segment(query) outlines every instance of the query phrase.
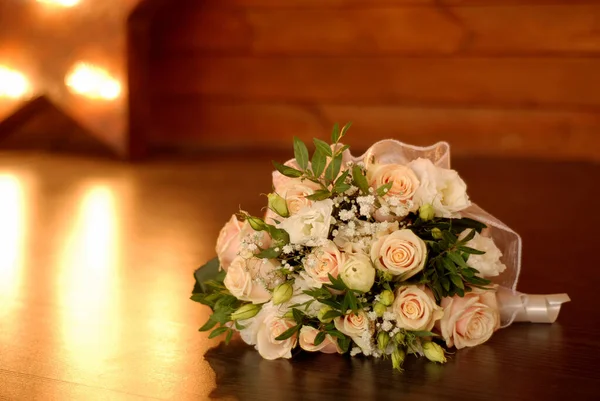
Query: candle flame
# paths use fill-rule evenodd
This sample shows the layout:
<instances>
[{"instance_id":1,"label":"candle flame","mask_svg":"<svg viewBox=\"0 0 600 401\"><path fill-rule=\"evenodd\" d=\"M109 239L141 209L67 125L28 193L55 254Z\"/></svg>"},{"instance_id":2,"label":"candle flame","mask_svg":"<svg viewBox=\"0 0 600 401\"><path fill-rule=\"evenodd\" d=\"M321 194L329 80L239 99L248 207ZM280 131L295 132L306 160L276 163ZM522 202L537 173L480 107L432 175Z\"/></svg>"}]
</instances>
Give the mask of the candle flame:
<instances>
[{"instance_id":1,"label":"candle flame","mask_svg":"<svg viewBox=\"0 0 600 401\"><path fill-rule=\"evenodd\" d=\"M70 89L72 93L87 97L91 99L114 100L120 96L121 92L121 84L115 79L105 70L99 67L85 63L78 63L66 77L65 82Z\"/></svg>"},{"instance_id":2,"label":"candle flame","mask_svg":"<svg viewBox=\"0 0 600 401\"><path fill-rule=\"evenodd\" d=\"M15 99L23 98L30 92L30 84L25 75L16 70L11 69L5 66L0 65L0 97Z\"/></svg>"}]
</instances>

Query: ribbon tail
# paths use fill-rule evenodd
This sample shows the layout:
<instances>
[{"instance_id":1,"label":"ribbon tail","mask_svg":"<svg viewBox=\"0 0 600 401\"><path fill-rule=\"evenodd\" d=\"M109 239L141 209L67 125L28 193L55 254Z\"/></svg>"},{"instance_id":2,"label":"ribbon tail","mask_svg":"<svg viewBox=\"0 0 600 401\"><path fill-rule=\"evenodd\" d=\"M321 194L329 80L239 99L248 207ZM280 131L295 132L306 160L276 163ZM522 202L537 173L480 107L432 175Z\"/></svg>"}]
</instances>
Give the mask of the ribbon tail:
<instances>
[{"instance_id":1,"label":"ribbon tail","mask_svg":"<svg viewBox=\"0 0 600 401\"><path fill-rule=\"evenodd\" d=\"M570 302L570 298L566 293L560 294L543 295L531 294L524 294L504 288L499 288L497 295L501 318L504 328L514 322L549 323L554 323L558 317L562 303Z\"/></svg>"}]
</instances>

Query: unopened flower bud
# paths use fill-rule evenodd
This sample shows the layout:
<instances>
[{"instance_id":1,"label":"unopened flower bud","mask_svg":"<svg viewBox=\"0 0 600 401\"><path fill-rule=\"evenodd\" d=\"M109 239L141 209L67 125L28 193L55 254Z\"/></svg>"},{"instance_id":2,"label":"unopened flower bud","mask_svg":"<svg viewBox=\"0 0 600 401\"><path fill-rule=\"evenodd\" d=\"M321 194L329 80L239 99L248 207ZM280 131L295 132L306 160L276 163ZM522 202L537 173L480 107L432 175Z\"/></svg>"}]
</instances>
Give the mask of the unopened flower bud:
<instances>
[{"instance_id":1,"label":"unopened flower bud","mask_svg":"<svg viewBox=\"0 0 600 401\"><path fill-rule=\"evenodd\" d=\"M282 317L285 319L294 319L293 312L293 310L291 309L287 311Z\"/></svg>"},{"instance_id":2,"label":"unopened flower bud","mask_svg":"<svg viewBox=\"0 0 600 401\"><path fill-rule=\"evenodd\" d=\"M430 361L434 362L445 363L446 361L445 355L443 348L438 344L431 341L425 341L422 345L423 351L425 355Z\"/></svg>"},{"instance_id":3,"label":"unopened flower bud","mask_svg":"<svg viewBox=\"0 0 600 401\"><path fill-rule=\"evenodd\" d=\"M380 331L377 337L377 343L379 350L384 351L385 351L390 339L389 334L383 331Z\"/></svg>"},{"instance_id":4,"label":"unopened flower bud","mask_svg":"<svg viewBox=\"0 0 600 401\"><path fill-rule=\"evenodd\" d=\"M274 305L278 305L288 301L293 295L293 285L289 282L285 282L279 285L274 289L273 294L272 300Z\"/></svg>"},{"instance_id":5,"label":"unopened flower bud","mask_svg":"<svg viewBox=\"0 0 600 401\"><path fill-rule=\"evenodd\" d=\"M380 301L383 305L388 306L392 305L394 301L394 295L392 291L388 290L384 290L380 295Z\"/></svg>"},{"instance_id":6,"label":"unopened flower bud","mask_svg":"<svg viewBox=\"0 0 600 401\"><path fill-rule=\"evenodd\" d=\"M401 348L397 348L392 354L392 360L393 368L401 371L401 367L404 361L406 355L405 351Z\"/></svg>"},{"instance_id":7,"label":"unopened flower bud","mask_svg":"<svg viewBox=\"0 0 600 401\"><path fill-rule=\"evenodd\" d=\"M324 316L326 313L332 310L332 308L326 305L319 310L317 318L323 323L330 323L333 319L332 317L325 319Z\"/></svg>"},{"instance_id":8,"label":"unopened flower bud","mask_svg":"<svg viewBox=\"0 0 600 401\"><path fill-rule=\"evenodd\" d=\"M380 271L380 276L383 281L392 281L394 277L390 272L384 272Z\"/></svg>"},{"instance_id":9,"label":"unopened flower bud","mask_svg":"<svg viewBox=\"0 0 600 401\"><path fill-rule=\"evenodd\" d=\"M253 304L247 304L242 306L235 311L231 315L231 320L244 320L249 319L257 315L261 309L261 305Z\"/></svg>"},{"instance_id":10,"label":"unopened flower bud","mask_svg":"<svg viewBox=\"0 0 600 401\"><path fill-rule=\"evenodd\" d=\"M373 311L375 312L378 317L382 317L385 312L387 311L387 307L382 303L380 302L376 302L373 307Z\"/></svg>"},{"instance_id":11,"label":"unopened flower bud","mask_svg":"<svg viewBox=\"0 0 600 401\"><path fill-rule=\"evenodd\" d=\"M253 230L258 231L262 231L266 229L266 225L264 221L261 219L257 217L251 216L246 216L246 221L247 221Z\"/></svg>"},{"instance_id":12,"label":"unopened flower bud","mask_svg":"<svg viewBox=\"0 0 600 401\"><path fill-rule=\"evenodd\" d=\"M405 338L405 333L401 331L397 333L396 333L394 337L394 341L398 344L402 344L403 343Z\"/></svg>"},{"instance_id":13,"label":"unopened flower bud","mask_svg":"<svg viewBox=\"0 0 600 401\"><path fill-rule=\"evenodd\" d=\"M440 229L436 227L437 228L433 228L431 232L432 237L437 240L442 239L442 233Z\"/></svg>"},{"instance_id":14,"label":"unopened flower bud","mask_svg":"<svg viewBox=\"0 0 600 401\"><path fill-rule=\"evenodd\" d=\"M422 205L419 209L419 216L423 221L427 221L433 219L435 216L434 207L430 204L429 203Z\"/></svg>"},{"instance_id":15,"label":"unopened flower bud","mask_svg":"<svg viewBox=\"0 0 600 401\"><path fill-rule=\"evenodd\" d=\"M270 210L271 210L280 216L285 218L289 216L289 212L286 200L282 197L276 193L271 193L267 195L268 199L268 206Z\"/></svg>"}]
</instances>

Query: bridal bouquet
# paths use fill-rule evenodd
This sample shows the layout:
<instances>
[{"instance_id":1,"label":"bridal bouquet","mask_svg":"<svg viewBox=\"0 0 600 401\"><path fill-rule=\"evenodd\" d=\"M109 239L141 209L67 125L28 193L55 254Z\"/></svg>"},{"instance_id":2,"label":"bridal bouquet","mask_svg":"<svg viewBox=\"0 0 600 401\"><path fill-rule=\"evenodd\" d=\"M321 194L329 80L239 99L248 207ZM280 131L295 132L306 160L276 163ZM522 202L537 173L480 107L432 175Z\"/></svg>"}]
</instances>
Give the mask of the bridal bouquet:
<instances>
[{"instance_id":1,"label":"bridal bouquet","mask_svg":"<svg viewBox=\"0 0 600 401\"><path fill-rule=\"evenodd\" d=\"M472 203L467 194L467 186L456 171L449 169L449 148L446 143L420 148L389 140L376 143L361 157L352 157L348 145L341 144L350 124L341 129L334 127L330 144L315 138L312 157L302 140L294 139L294 158L284 164L274 162L273 191L269 194L266 215L258 217L242 211L232 217L221 230L216 247L217 257L195 272L196 283L191 299L209 306L214 313L199 331L211 331L209 338L224 335L227 344L236 331L266 359L291 358L294 350L390 358L394 368L400 370L407 354L414 354L442 364L446 359L447 348L473 347L488 341L496 330L515 321L553 322L562 303L568 301L567 295L534 296L517 293L515 289L520 267L520 238L516 233Z\"/></svg>"}]
</instances>

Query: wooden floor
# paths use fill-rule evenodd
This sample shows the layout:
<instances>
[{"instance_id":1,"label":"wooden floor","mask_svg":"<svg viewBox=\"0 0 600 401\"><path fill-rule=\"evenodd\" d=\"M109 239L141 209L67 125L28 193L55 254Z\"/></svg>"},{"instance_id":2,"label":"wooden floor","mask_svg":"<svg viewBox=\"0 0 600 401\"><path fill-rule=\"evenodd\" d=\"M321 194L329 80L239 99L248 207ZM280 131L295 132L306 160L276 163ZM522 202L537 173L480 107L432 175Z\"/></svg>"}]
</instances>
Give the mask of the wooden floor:
<instances>
[{"instance_id":1,"label":"wooden floor","mask_svg":"<svg viewBox=\"0 0 600 401\"><path fill-rule=\"evenodd\" d=\"M541 293L568 292L574 301L566 305L556 325L515 325L498 333L487 345L457 353L444 368L424 361L409 360L402 375L393 373L386 362L321 355L302 355L295 363L262 361L254 350L238 342L226 348L196 330L207 318L208 309L189 301L193 269L214 255L214 244L220 227L239 206L258 213L270 188L270 159L267 155L228 157L210 156L198 161L156 162L133 166L115 162L42 155L0 153L0 400L132 400L145 399L200 400L209 398L273 400L320 399L436 399L501 399L505 400L594 399L597 395L600 348L600 318L597 305L599 269L597 254L600 222L598 209L600 165L503 160L461 159L453 163L469 183L471 198L522 233L525 241L524 268L520 290Z\"/></svg>"}]
</instances>

